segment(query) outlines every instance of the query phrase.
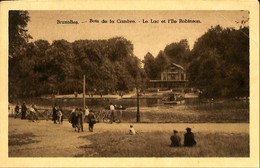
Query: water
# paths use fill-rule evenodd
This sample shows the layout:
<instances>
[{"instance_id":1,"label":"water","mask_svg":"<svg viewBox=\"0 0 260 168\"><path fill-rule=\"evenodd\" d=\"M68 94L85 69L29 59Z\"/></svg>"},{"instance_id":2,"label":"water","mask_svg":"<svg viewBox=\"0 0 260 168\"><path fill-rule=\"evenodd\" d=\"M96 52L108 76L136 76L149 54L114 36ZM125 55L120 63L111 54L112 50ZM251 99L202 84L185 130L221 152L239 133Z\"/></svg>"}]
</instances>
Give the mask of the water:
<instances>
[{"instance_id":1,"label":"water","mask_svg":"<svg viewBox=\"0 0 260 168\"><path fill-rule=\"evenodd\" d=\"M140 114L142 122L177 122L200 123L228 123L226 122L235 123L243 122L248 123L249 121L249 102L247 101L227 99L222 99L211 101L200 99L186 99L185 103L176 105L165 105L161 99L140 99ZM91 109L96 111L103 110L107 107L112 103L118 106L122 105L128 109L123 111L123 120L127 122L136 122L137 100L135 99L86 99L86 105ZM83 99L56 99L56 103L61 106L65 109L72 109L72 106L82 107L83 103ZM26 102L31 101L37 104L42 105L47 105L51 106L51 100L35 98Z\"/></svg>"}]
</instances>

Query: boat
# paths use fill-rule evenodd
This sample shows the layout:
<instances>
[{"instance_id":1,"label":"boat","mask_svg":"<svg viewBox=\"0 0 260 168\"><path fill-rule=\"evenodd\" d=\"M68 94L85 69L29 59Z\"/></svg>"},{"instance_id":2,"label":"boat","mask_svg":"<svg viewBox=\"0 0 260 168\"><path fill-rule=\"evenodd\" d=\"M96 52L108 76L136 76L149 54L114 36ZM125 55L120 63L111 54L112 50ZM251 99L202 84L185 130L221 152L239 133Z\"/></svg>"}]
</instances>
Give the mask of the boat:
<instances>
[{"instance_id":1,"label":"boat","mask_svg":"<svg viewBox=\"0 0 260 168\"><path fill-rule=\"evenodd\" d=\"M184 98L183 100L179 100L171 101L165 101L164 104L170 104L168 105L173 104L181 104L185 102Z\"/></svg>"},{"instance_id":2,"label":"boat","mask_svg":"<svg viewBox=\"0 0 260 168\"><path fill-rule=\"evenodd\" d=\"M172 93L170 94L166 97L165 97L161 100L165 103L163 104L181 104L185 102L184 96L182 94L176 93Z\"/></svg>"}]
</instances>

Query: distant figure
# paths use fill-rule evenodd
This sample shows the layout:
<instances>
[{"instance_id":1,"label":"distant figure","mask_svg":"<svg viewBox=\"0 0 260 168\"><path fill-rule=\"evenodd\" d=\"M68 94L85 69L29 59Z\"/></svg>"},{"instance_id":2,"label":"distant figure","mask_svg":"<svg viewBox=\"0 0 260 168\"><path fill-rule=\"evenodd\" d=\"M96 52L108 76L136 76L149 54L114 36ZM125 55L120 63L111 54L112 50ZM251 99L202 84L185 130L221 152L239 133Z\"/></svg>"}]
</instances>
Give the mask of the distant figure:
<instances>
[{"instance_id":1,"label":"distant figure","mask_svg":"<svg viewBox=\"0 0 260 168\"><path fill-rule=\"evenodd\" d=\"M90 111L87 117L88 117L89 127L89 132L93 132L94 126L94 125L96 122L94 113L91 111Z\"/></svg>"},{"instance_id":2,"label":"distant figure","mask_svg":"<svg viewBox=\"0 0 260 168\"><path fill-rule=\"evenodd\" d=\"M59 106L59 110L61 113L61 124L62 124L64 116L63 115L63 111L61 106Z\"/></svg>"},{"instance_id":3,"label":"distant figure","mask_svg":"<svg viewBox=\"0 0 260 168\"><path fill-rule=\"evenodd\" d=\"M70 115L69 120L69 121L72 125L72 126L75 130L76 132L77 130L77 128L79 133L81 129L82 133L83 131L82 113L83 114L82 109L81 111L77 108L75 109L73 109Z\"/></svg>"},{"instance_id":4,"label":"distant figure","mask_svg":"<svg viewBox=\"0 0 260 168\"><path fill-rule=\"evenodd\" d=\"M80 132L80 129L83 133L83 122L82 117L83 119L83 114L82 109L78 109L80 110L76 111L76 127L78 128L78 132Z\"/></svg>"},{"instance_id":5,"label":"distant figure","mask_svg":"<svg viewBox=\"0 0 260 168\"><path fill-rule=\"evenodd\" d=\"M186 128L187 132L187 133L184 134L184 146L188 146L191 147L197 144L196 143L196 142L194 138L194 134L191 132L191 128Z\"/></svg>"},{"instance_id":6,"label":"distant figure","mask_svg":"<svg viewBox=\"0 0 260 168\"><path fill-rule=\"evenodd\" d=\"M57 105L55 104L53 108L53 120L54 124L58 124L56 122L57 118L57 114L58 108L57 110Z\"/></svg>"},{"instance_id":7,"label":"distant figure","mask_svg":"<svg viewBox=\"0 0 260 168\"><path fill-rule=\"evenodd\" d=\"M38 117L36 112L38 111L35 105L33 103L29 109L30 115L29 119L33 121L34 122L36 120L38 120Z\"/></svg>"},{"instance_id":8,"label":"distant figure","mask_svg":"<svg viewBox=\"0 0 260 168\"><path fill-rule=\"evenodd\" d=\"M26 114L27 108L25 104L25 102L23 102L21 112L22 112L22 116L21 119L26 119Z\"/></svg>"},{"instance_id":9,"label":"distant figure","mask_svg":"<svg viewBox=\"0 0 260 168\"><path fill-rule=\"evenodd\" d=\"M172 131L174 132L174 135L170 137L171 141L171 147L181 146L181 142L180 144L181 140L181 139L178 135L178 131L176 130Z\"/></svg>"},{"instance_id":10,"label":"distant figure","mask_svg":"<svg viewBox=\"0 0 260 168\"><path fill-rule=\"evenodd\" d=\"M89 112L89 109L87 105L85 108L85 116L88 116Z\"/></svg>"},{"instance_id":11,"label":"distant figure","mask_svg":"<svg viewBox=\"0 0 260 168\"><path fill-rule=\"evenodd\" d=\"M120 123L122 119L122 112L123 106L121 104L119 107L119 112L118 117Z\"/></svg>"},{"instance_id":12,"label":"distant figure","mask_svg":"<svg viewBox=\"0 0 260 168\"><path fill-rule=\"evenodd\" d=\"M18 103L15 107L15 114L16 112L15 118L18 116L19 112L19 105Z\"/></svg>"},{"instance_id":13,"label":"distant figure","mask_svg":"<svg viewBox=\"0 0 260 168\"><path fill-rule=\"evenodd\" d=\"M136 133L136 132L133 127L133 125L130 125L130 129L129 132L131 135L135 135Z\"/></svg>"},{"instance_id":14,"label":"distant figure","mask_svg":"<svg viewBox=\"0 0 260 168\"><path fill-rule=\"evenodd\" d=\"M62 125L62 115L63 117L61 110L59 108L57 111L57 119L60 125L61 123Z\"/></svg>"},{"instance_id":15,"label":"distant figure","mask_svg":"<svg viewBox=\"0 0 260 168\"><path fill-rule=\"evenodd\" d=\"M111 117L111 121L110 121L112 125L112 121L113 123L115 120L114 113L115 107L111 102L110 105Z\"/></svg>"},{"instance_id":16,"label":"distant figure","mask_svg":"<svg viewBox=\"0 0 260 168\"><path fill-rule=\"evenodd\" d=\"M74 128L76 127L74 123L75 119L74 121L75 116L75 112L76 110L77 109L73 108L70 115L69 120L69 121L72 125L73 129ZM75 129L75 131L76 131L76 130Z\"/></svg>"}]
</instances>

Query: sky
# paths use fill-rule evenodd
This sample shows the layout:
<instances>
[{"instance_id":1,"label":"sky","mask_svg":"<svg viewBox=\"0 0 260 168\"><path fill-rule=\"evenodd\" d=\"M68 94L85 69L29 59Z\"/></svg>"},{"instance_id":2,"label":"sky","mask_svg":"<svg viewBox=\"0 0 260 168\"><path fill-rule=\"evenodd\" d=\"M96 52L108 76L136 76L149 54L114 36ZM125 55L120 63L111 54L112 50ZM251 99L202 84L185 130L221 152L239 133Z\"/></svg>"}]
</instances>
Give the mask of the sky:
<instances>
[{"instance_id":1,"label":"sky","mask_svg":"<svg viewBox=\"0 0 260 168\"><path fill-rule=\"evenodd\" d=\"M142 60L148 51L154 56L157 56L160 50L164 50L165 46L174 42L178 42L183 39L187 39L191 50L196 40L206 32L210 28L219 25L224 28L228 27L239 28L241 20L249 17L248 11L181 11L164 11L102 11L95 11L29 11L30 21L27 26L28 32L33 38L31 41L35 41L41 39L49 41L51 43L55 40L59 40L64 39L70 42L74 42L76 40L92 40L107 39L120 36L124 37L132 42L134 46L134 54ZM78 24L57 24L57 20L64 21L78 21ZM179 23L179 19L186 20L184 19L196 20L200 23ZM117 19L124 20L134 20L136 23L117 23ZM99 20L99 23L90 23L90 19ZM177 21L176 23L168 23L168 19L173 19ZM154 22L158 19L159 23L151 23L151 18ZM104 18L108 23L100 23ZM109 19L116 21L113 23L109 23ZM166 23L161 23L162 19L166 21ZM143 23L145 19L149 23Z\"/></svg>"}]
</instances>

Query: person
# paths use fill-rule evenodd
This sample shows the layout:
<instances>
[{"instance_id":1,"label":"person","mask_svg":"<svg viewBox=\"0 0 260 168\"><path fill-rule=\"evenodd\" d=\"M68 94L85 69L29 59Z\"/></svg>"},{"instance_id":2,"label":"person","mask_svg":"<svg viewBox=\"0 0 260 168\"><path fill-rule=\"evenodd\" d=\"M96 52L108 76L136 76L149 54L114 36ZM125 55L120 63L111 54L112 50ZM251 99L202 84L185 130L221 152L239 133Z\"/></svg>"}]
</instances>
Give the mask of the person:
<instances>
[{"instance_id":1,"label":"person","mask_svg":"<svg viewBox=\"0 0 260 168\"><path fill-rule=\"evenodd\" d=\"M114 114L115 106L111 103L110 104L111 119L110 123L111 121L111 125L114 121Z\"/></svg>"},{"instance_id":2,"label":"person","mask_svg":"<svg viewBox=\"0 0 260 168\"><path fill-rule=\"evenodd\" d=\"M61 125L63 121L63 111L61 106L59 106L59 110L61 113Z\"/></svg>"},{"instance_id":3,"label":"person","mask_svg":"<svg viewBox=\"0 0 260 168\"><path fill-rule=\"evenodd\" d=\"M27 108L25 104L25 102L23 102L21 112L22 112L22 116L21 119L26 119L26 114Z\"/></svg>"},{"instance_id":4,"label":"person","mask_svg":"<svg viewBox=\"0 0 260 168\"><path fill-rule=\"evenodd\" d=\"M55 104L53 108L53 120L54 124L58 124L56 122L57 118L57 114L58 108L57 110L57 105Z\"/></svg>"},{"instance_id":5,"label":"person","mask_svg":"<svg viewBox=\"0 0 260 168\"><path fill-rule=\"evenodd\" d=\"M96 118L93 112L91 111L90 111L87 117L88 117L89 127L89 132L93 132L94 126L94 125L96 122L95 118Z\"/></svg>"},{"instance_id":6,"label":"person","mask_svg":"<svg viewBox=\"0 0 260 168\"><path fill-rule=\"evenodd\" d=\"M81 130L83 133L83 127L85 116L85 111L84 110L80 108L79 111L80 114L79 117L78 121L80 125Z\"/></svg>"},{"instance_id":7,"label":"person","mask_svg":"<svg viewBox=\"0 0 260 168\"><path fill-rule=\"evenodd\" d=\"M178 132L179 131L175 130L172 132L175 134L170 137L171 141L171 147L181 146L181 142L180 144L181 140L182 139L178 136Z\"/></svg>"},{"instance_id":8,"label":"person","mask_svg":"<svg viewBox=\"0 0 260 168\"><path fill-rule=\"evenodd\" d=\"M38 118L36 111L37 113L37 109L35 105L33 103L29 109L30 113L30 118L28 118L34 122L34 121L39 119Z\"/></svg>"},{"instance_id":9,"label":"person","mask_svg":"<svg viewBox=\"0 0 260 168\"><path fill-rule=\"evenodd\" d=\"M76 110L73 106L73 108L70 115L69 120L69 121L72 125L73 128L77 127L75 125L75 121L74 123L75 119L76 116L75 115ZM75 130L76 132L76 129Z\"/></svg>"},{"instance_id":10,"label":"person","mask_svg":"<svg viewBox=\"0 0 260 168\"><path fill-rule=\"evenodd\" d=\"M121 104L119 107L119 112L118 116L119 122L120 123L122 119L122 112L123 106Z\"/></svg>"},{"instance_id":11,"label":"person","mask_svg":"<svg viewBox=\"0 0 260 168\"><path fill-rule=\"evenodd\" d=\"M59 108L57 111L57 119L60 125L61 123L62 125L62 115L63 117L61 110Z\"/></svg>"},{"instance_id":12,"label":"person","mask_svg":"<svg viewBox=\"0 0 260 168\"><path fill-rule=\"evenodd\" d=\"M18 116L19 112L19 104L17 102L17 105L15 107L15 114L16 112L15 118Z\"/></svg>"},{"instance_id":13,"label":"person","mask_svg":"<svg viewBox=\"0 0 260 168\"><path fill-rule=\"evenodd\" d=\"M87 105L85 108L85 116L88 116L89 112L89 109Z\"/></svg>"},{"instance_id":14,"label":"person","mask_svg":"<svg viewBox=\"0 0 260 168\"><path fill-rule=\"evenodd\" d=\"M79 108L76 108L74 116L74 121L73 121L75 129L76 132L76 128L78 128L78 132L80 132L80 130L82 127L82 116Z\"/></svg>"},{"instance_id":15,"label":"person","mask_svg":"<svg viewBox=\"0 0 260 168\"><path fill-rule=\"evenodd\" d=\"M191 128L186 128L186 132L187 131L184 135L184 146L192 147L192 146L196 145L196 142L194 138L194 134L191 132Z\"/></svg>"},{"instance_id":16,"label":"person","mask_svg":"<svg viewBox=\"0 0 260 168\"><path fill-rule=\"evenodd\" d=\"M136 133L136 132L133 127L133 125L130 125L130 129L129 132L131 135L135 135Z\"/></svg>"}]
</instances>

